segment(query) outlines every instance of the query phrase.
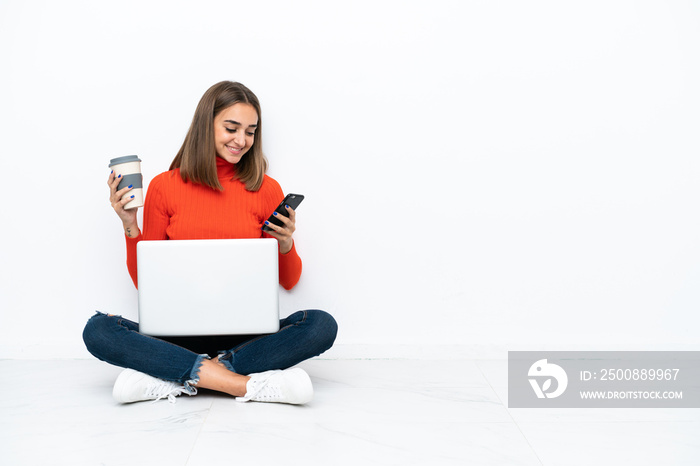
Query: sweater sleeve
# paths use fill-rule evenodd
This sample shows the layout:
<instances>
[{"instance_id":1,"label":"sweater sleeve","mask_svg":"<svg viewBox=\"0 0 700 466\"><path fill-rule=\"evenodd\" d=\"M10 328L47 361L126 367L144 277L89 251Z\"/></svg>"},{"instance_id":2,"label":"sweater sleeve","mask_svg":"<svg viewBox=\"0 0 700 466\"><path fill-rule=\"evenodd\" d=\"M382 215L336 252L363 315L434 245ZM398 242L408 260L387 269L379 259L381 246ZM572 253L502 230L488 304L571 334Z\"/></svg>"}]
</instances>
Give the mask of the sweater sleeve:
<instances>
[{"instance_id":1,"label":"sweater sleeve","mask_svg":"<svg viewBox=\"0 0 700 466\"><path fill-rule=\"evenodd\" d=\"M281 285L287 290L291 290L298 282L300 278L302 269L302 263L301 259L297 253L294 242L292 248L287 254L279 254L279 280Z\"/></svg>"},{"instance_id":2,"label":"sweater sleeve","mask_svg":"<svg viewBox=\"0 0 700 466\"><path fill-rule=\"evenodd\" d=\"M164 194L164 178L167 174L163 173L152 180L148 187L144 205L143 218L143 227L141 232L136 238L131 238L125 235L126 240L127 262L127 268L134 284L138 289L137 244L143 240L163 240L167 239L167 234L166 230L169 223L169 215L167 212L166 197Z\"/></svg>"}]
</instances>

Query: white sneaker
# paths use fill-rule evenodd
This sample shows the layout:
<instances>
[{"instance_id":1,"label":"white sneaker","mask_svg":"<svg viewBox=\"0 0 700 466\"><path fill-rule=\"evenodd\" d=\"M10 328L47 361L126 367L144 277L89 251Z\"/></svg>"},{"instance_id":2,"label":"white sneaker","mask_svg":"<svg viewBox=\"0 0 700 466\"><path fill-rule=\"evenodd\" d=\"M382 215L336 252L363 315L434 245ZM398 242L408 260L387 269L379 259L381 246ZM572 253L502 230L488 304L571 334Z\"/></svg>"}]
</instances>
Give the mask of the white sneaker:
<instances>
[{"instance_id":1,"label":"white sneaker","mask_svg":"<svg viewBox=\"0 0 700 466\"><path fill-rule=\"evenodd\" d=\"M131 369L126 369L118 376L113 389L113 396L115 400L121 403L128 403L140 401L151 400L157 401L167 397L171 403L176 402L175 397L183 393L190 395L184 385L159 379ZM196 390L193 386L194 392L190 394L196 394Z\"/></svg>"},{"instance_id":2,"label":"white sneaker","mask_svg":"<svg viewBox=\"0 0 700 466\"><path fill-rule=\"evenodd\" d=\"M303 404L309 402L313 396L313 389L310 378L306 372L299 368L294 368L285 370L273 370L260 373L250 374L250 379L247 383L247 391L245 397L236 397L237 401L245 402L247 401L272 402L294 404Z\"/></svg>"}]
</instances>

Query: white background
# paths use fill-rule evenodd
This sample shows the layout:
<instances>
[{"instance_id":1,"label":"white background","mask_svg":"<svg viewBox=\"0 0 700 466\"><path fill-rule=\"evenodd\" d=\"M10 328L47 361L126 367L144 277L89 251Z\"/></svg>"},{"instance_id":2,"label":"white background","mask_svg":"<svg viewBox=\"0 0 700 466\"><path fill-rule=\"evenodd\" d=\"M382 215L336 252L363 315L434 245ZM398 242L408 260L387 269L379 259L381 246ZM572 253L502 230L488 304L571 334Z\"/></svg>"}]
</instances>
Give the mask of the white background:
<instances>
[{"instance_id":1,"label":"white background","mask_svg":"<svg viewBox=\"0 0 700 466\"><path fill-rule=\"evenodd\" d=\"M167 169L182 141L199 98L208 87L222 79L242 81L259 96L263 109L264 147L273 175L286 191L307 195L298 213L297 247L304 261L303 279L291 293L283 292L283 315L304 307L330 310L341 326L334 355L420 355L447 351L479 357L505 357L505 350L546 349L698 349L700 260L698 211L700 162L700 6L692 1L497 2L477 1L257 1L126 1L118 2L1 0L0 5L0 133L2 161L1 200L0 357L84 357L81 328L96 309L136 318L136 293L125 267L125 247L119 220L108 205L108 159L133 153L142 157L145 182Z\"/></svg>"}]
</instances>

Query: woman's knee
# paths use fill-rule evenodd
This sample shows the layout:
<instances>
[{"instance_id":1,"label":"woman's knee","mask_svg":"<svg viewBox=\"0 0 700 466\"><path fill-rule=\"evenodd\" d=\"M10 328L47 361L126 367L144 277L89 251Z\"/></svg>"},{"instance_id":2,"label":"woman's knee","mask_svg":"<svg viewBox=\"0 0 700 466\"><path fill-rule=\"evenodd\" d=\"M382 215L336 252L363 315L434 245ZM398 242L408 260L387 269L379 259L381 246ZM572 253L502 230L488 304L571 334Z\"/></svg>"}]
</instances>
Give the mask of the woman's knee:
<instances>
[{"instance_id":1,"label":"woman's knee","mask_svg":"<svg viewBox=\"0 0 700 466\"><path fill-rule=\"evenodd\" d=\"M314 339L325 346L324 351L330 348L333 344L337 336L338 326L336 321L331 314L321 310L307 310L307 320L311 321L314 335Z\"/></svg>"},{"instance_id":2,"label":"woman's knee","mask_svg":"<svg viewBox=\"0 0 700 466\"><path fill-rule=\"evenodd\" d=\"M100 354L104 348L105 344L111 340L110 335L112 326L114 325L112 317L102 313L98 312L88 320L83 331L83 340L89 352L95 356L101 359Z\"/></svg>"}]
</instances>

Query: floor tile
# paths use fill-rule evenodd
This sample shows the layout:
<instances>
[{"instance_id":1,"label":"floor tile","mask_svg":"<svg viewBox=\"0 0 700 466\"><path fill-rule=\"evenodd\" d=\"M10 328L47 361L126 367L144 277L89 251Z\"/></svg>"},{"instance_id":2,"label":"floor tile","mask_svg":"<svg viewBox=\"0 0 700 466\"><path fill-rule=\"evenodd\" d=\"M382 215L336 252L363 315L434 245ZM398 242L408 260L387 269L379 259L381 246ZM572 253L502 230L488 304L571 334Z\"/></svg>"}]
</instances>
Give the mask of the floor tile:
<instances>
[{"instance_id":1,"label":"floor tile","mask_svg":"<svg viewBox=\"0 0 700 466\"><path fill-rule=\"evenodd\" d=\"M0 436L2 440L0 464L29 465L49 464L54 465L151 464L155 461L172 461L168 464L184 464L195 442L208 413L212 400L191 398L188 403L171 404L167 402L120 405L113 400L111 394L112 385L120 370L96 361L0 361L0 370L12 371L15 383L0 387L0 409L3 414L0 420Z\"/></svg>"},{"instance_id":2,"label":"floor tile","mask_svg":"<svg viewBox=\"0 0 700 466\"><path fill-rule=\"evenodd\" d=\"M640 466L674 465L672 466L697 465L700 458L700 422L590 422L586 423L554 422L518 422L519 427L540 458L544 466L576 465L617 465L624 464Z\"/></svg>"},{"instance_id":3,"label":"floor tile","mask_svg":"<svg viewBox=\"0 0 700 466\"><path fill-rule=\"evenodd\" d=\"M325 423L274 424L265 422L243 423L222 423L218 420L206 423L187 466L221 465L230 464L230 458L217 457L214 453L217 445L227 444L232 451L243 452L237 459L246 462L257 460L265 464L310 465L418 465L541 465L538 459L514 424L436 423L408 423L376 422L370 419L363 423L332 422Z\"/></svg>"},{"instance_id":4,"label":"floor tile","mask_svg":"<svg viewBox=\"0 0 700 466\"><path fill-rule=\"evenodd\" d=\"M304 362L300 366L317 379L358 388L373 388L378 387L402 389L408 388L461 387L490 387L482 372L474 361L464 360L439 361L421 360L399 360L339 360L329 364L327 360L313 360Z\"/></svg>"},{"instance_id":5,"label":"floor tile","mask_svg":"<svg viewBox=\"0 0 700 466\"><path fill-rule=\"evenodd\" d=\"M252 422L260 418L274 417L277 422L333 422L340 419L350 422L364 422L368 419L378 422L513 422L505 408L498 400L491 389L484 388L445 387L429 389L395 390L383 388L350 388L343 386L333 386L312 378L315 388L314 399L306 405L301 406L255 403L242 404L227 397L218 396L212 409L212 416L224 415L245 422Z\"/></svg>"},{"instance_id":6,"label":"floor tile","mask_svg":"<svg viewBox=\"0 0 700 466\"><path fill-rule=\"evenodd\" d=\"M305 406L257 403L240 403L227 395L203 390L195 397L180 396L175 404L164 401L119 405L111 397L112 384L121 370L95 360L0 361L0 371L12 375L12 383L0 386L0 464L25 465L120 465L161 464L188 466L247 463L274 464L456 465L461 464L493 465L662 464L696 464L700 451L700 409L507 409L507 361L317 360L302 363L314 382L315 398Z\"/></svg>"}]
</instances>

